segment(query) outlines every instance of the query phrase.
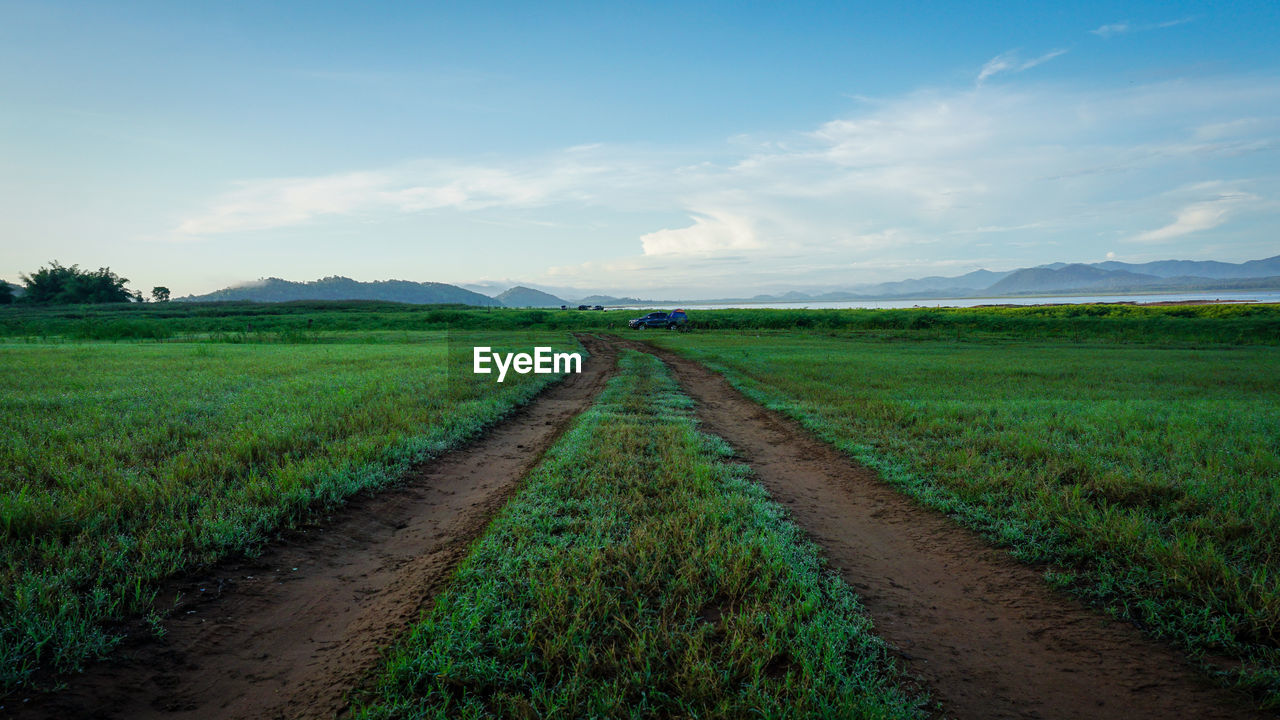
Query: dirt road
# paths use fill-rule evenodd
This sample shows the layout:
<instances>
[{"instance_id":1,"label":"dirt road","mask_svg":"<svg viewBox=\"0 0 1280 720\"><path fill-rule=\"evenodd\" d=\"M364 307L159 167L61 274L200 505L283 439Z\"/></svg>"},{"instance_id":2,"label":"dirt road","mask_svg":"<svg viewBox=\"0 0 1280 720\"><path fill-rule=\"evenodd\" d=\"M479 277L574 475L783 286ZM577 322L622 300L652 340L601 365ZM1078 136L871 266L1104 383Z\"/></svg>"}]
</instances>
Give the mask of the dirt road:
<instances>
[{"instance_id":1,"label":"dirt road","mask_svg":"<svg viewBox=\"0 0 1280 720\"><path fill-rule=\"evenodd\" d=\"M10 697L0 715L67 720L74 718L330 718L345 708L345 696L381 660L381 653L429 601L488 520L576 416L591 404L615 368L615 352L607 345L585 338L590 355L581 375L571 375L469 445L419 467L404 486L354 500L320 526L296 532L255 559L226 564L205 577L182 584L186 600L167 623L163 640L145 639L127 645L71 682L65 691L29 701Z\"/></svg>"},{"instance_id":2,"label":"dirt road","mask_svg":"<svg viewBox=\"0 0 1280 720\"><path fill-rule=\"evenodd\" d=\"M1189 667L1178 652L1148 639L1131 626L1113 621L1048 587L1038 572L1015 561L949 519L917 505L836 450L810 436L798 424L747 399L719 375L697 363L642 343L620 341L616 345L655 353L671 367L683 390L697 401L697 415L705 430L725 438L754 470L769 491L824 550L829 561L853 587L874 619L879 634L901 650L910 670L924 680L950 718L1004 718L1159 719L1255 718L1263 716Z\"/></svg>"}]
</instances>

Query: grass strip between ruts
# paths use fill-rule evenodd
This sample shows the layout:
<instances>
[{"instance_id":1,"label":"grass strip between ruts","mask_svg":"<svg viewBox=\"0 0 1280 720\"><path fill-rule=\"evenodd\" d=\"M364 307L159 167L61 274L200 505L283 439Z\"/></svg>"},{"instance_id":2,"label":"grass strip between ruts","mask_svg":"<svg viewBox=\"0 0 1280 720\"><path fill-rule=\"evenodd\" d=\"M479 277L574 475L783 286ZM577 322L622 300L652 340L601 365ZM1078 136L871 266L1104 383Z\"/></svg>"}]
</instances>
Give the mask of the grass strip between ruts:
<instances>
[{"instance_id":1,"label":"grass strip between ruts","mask_svg":"<svg viewBox=\"0 0 1280 720\"><path fill-rule=\"evenodd\" d=\"M842 717L891 718L920 716L921 699L912 693L848 587L820 563L816 549L742 465L728 460L731 450L722 440L699 432L685 397L656 358L627 351L621 359L622 372L554 448L473 547L452 582L396 648L375 685L356 699L360 718L589 717Z\"/></svg>"}]
</instances>

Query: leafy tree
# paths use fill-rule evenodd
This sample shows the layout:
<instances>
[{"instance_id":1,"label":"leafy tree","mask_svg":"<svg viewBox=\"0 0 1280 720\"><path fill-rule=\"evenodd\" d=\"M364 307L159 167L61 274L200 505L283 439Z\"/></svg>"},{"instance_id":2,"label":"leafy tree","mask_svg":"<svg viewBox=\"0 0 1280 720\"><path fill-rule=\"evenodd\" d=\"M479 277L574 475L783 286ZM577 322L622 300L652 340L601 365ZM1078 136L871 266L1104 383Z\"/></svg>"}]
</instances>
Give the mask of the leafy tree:
<instances>
[{"instance_id":1,"label":"leafy tree","mask_svg":"<svg viewBox=\"0 0 1280 720\"><path fill-rule=\"evenodd\" d=\"M25 274L21 276L26 288L24 300L36 303L60 304L129 302L141 299L141 294L132 292L126 289L127 278L120 277L107 268L101 268L96 271L80 270L77 265L66 267L53 260L49 266L40 269L29 276Z\"/></svg>"},{"instance_id":2,"label":"leafy tree","mask_svg":"<svg viewBox=\"0 0 1280 720\"><path fill-rule=\"evenodd\" d=\"M13 287L6 281L0 279L0 305L12 304L13 300Z\"/></svg>"},{"instance_id":3,"label":"leafy tree","mask_svg":"<svg viewBox=\"0 0 1280 720\"><path fill-rule=\"evenodd\" d=\"M170 290L164 286L157 286L152 289L151 294L154 301L159 302L166 302L170 300Z\"/></svg>"}]
</instances>

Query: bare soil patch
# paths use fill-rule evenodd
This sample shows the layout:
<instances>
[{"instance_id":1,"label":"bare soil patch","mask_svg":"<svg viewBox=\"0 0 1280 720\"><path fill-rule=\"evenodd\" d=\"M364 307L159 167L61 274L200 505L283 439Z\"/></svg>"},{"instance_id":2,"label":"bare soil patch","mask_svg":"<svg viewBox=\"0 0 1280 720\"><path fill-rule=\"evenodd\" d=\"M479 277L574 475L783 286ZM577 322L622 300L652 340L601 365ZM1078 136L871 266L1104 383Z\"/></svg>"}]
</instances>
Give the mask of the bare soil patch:
<instances>
[{"instance_id":1,"label":"bare soil patch","mask_svg":"<svg viewBox=\"0 0 1280 720\"><path fill-rule=\"evenodd\" d=\"M1135 627L1112 620L1046 585L1039 570L1019 563L943 515L917 505L878 478L875 473L813 437L791 419L766 409L735 390L722 376L693 361L643 343L616 340L617 345L656 354L669 365L683 390L697 402L697 416L707 431L726 439L752 468L769 491L824 550L829 561L855 589L875 621L878 633L897 647L908 668L933 692L945 716L963 718L1113 718L1120 720L1188 718L1253 718L1270 716L1253 708L1245 697L1218 686L1194 669L1177 650L1149 639Z\"/></svg>"},{"instance_id":2,"label":"bare soil patch","mask_svg":"<svg viewBox=\"0 0 1280 720\"><path fill-rule=\"evenodd\" d=\"M343 713L348 693L381 661L381 653L432 598L491 517L576 416L590 405L613 371L617 354L606 344L583 337L590 355L580 375L570 375L469 445L416 468L402 486L356 498L318 525L290 532L256 558L236 560L173 584L168 593L182 598L159 640L140 627L113 655L70 680L64 691L27 699L20 695L4 699L0 715L37 718L327 718Z\"/></svg>"}]
</instances>

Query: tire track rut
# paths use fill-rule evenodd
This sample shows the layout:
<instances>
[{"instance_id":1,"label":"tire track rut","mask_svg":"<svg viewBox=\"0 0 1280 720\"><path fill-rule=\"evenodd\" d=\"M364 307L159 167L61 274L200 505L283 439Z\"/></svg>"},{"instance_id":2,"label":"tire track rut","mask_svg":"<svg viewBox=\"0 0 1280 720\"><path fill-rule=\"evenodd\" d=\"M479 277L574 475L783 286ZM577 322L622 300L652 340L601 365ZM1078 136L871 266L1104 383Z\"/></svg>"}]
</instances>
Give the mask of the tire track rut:
<instances>
[{"instance_id":1,"label":"tire track rut","mask_svg":"<svg viewBox=\"0 0 1280 720\"><path fill-rule=\"evenodd\" d=\"M345 712L347 695L381 662L383 652L436 594L491 517L578 414L589 407L614 371L617 356L611 345L581 336L589 354L581 374L571 374L469 444L415 468L404 485L351 499L320 525L288 533L256 558L227 561L206 574L172 584L166 591L186 598L166 621L162 640L138 631L109 657L69 680L67 689L24 701L20 695L6 698L1 713L34 718L328 718Z\"/></svg>"},{"instance_id":2,"label":"tire track rut","mask_svg":"<svg viewBox=\"0 0 1280 720\"><path fill-rule=\"evenodd\" d=\"M748 399L719 375L699 363L645 343L619 340L616 345L655 354L668 364L683 390L697 402L696 414L705 429L727 440L750 466L767 489L824 550L831 565L851 584L876 623L877 632L897 648L910 671L925 682L948 716L960 718L1213 719L1275 717L1252 707L1246 697L1218 686L1190 666L1181 653L1050 588L1035 569L1019 563L943 515L915 504L862 466L812 436L797 423Z\"/></svg>"}]
</instances>

